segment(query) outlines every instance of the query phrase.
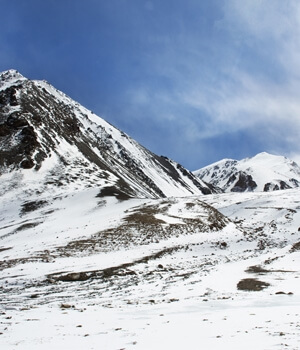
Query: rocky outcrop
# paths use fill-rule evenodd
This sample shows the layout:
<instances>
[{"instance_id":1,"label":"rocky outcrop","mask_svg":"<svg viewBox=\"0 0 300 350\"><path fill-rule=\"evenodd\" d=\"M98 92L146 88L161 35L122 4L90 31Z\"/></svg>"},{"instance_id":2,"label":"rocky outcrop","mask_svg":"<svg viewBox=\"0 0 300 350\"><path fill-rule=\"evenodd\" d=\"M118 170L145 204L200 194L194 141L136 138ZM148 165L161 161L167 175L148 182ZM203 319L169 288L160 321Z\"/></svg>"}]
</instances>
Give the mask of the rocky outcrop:
<instances>
[{"instance_id":1,"label":"rocky outcrop","mask_svg":"<svg viewBox=\"0 0 300 350\"><path fill-rule=\"evenodd\" d=\"M236 180L238 180L234 183L234 187L231 188L231 192L238 192L253 191L257 186L256 182L253 180L252 176L247 174L243 172L239 172L237 175L233 175Z\"/></svg>"}]
</instances>

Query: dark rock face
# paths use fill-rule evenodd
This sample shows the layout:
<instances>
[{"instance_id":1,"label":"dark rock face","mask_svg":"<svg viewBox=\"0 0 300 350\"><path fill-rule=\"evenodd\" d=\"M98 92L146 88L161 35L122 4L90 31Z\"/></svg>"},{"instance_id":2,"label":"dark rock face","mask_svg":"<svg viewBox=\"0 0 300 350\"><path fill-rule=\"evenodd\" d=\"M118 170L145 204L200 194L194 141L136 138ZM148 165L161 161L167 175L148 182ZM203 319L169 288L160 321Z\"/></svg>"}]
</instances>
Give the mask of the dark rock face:
<instances>
[{"instance_id":1,"label":"dark rock face","mask_svg":"<svg viewBox=\"0 0 300 350\"><path fill-rule=\"evenodd\" d=\"M98 198L102 198L108 196L113 196L122 201L130 199L131 197L126 194L119 189L113 186L109 186L109 187L102 188L100 192L97 196Z\"/></svg>"},{"instance_id":2,"label":"dark rock face","mask_svg":"<svg viewBox=\"0 0 300 350\"><path fill-rule=\"evenodd\" d=\"M20 167L26 169L32 168L35 164L31 157L32 155L39 145L36 134L33 127L30 125L25 116L18 112L14 112L8 115L8 116L1 112L1 107L0 109L0 145L1 153L0 166L7 166Z\"/></svg>"},{"instance_id":3,"label":"dark rock face","mask_svg":"<svg viewBox=\"0 0 300 350\"><path fill-rule=\"evenodd\" d=\"M0 127L0 137L8 136L10 133L10 128L5 124L1 124Z\"/></svg>"},{"instance_id":4,"label":"dark rock face","mask_svg":"<svg viewBox=\"0 0 300 350\"><path fill-rule=\"evenodd\" d=\"M239 172L238 175L238 179L234 186L231 190L232 192L236 192L253 191L257 186L256 182L253 180L252 176L247 174L243 172ZM237 178L234 174L235 179Z\"/></svg>"},{"instance_id":5,"label":"dark rock face","mask_svg":"<svg viewBox=\"0 0 300 350\"><path fill-rule=\"evenodd\" d=\"M21 213L19 214L23 215L26 214L30 212L32 212L46 205L47 203L47 201L41 200L39 201L32 201L23 203L21 207L22 207Z\"/></svg>"},{"instance_id":6,"label":"dark rock face","mask_svg":"<svg viewBox=\"0 0 300 350\"><path fill-rule=\"evenodd\" d=\"M300 251L300 241L296 243L295 243L290 250L290 252L293 252ZM300 231L300 228L297 230Z\"/></svg>"},{"instance_id":7,"label":"dark rock face","mask_svg":"<svg viewBox=\"0 0 300 350\"><path fill-rule=\"evenodd\" d=\"M264 187L263 191L266 192L274 191L275 190L279 190L279 189L278 185L275 185L271 183L266 183L264 186Z\"/></svg>"},{"instance_id":8,"label":"dark rock face","mask_svg":"<svg viewBox=\"0 0 300 350\"><path fill-rule=\"evenodd\" d=\"M27 158L29 159L25 159L20 163L20 167L24 169L29 169L33 168L35 164L31 158Z\"/></svg>"},{"instance_id":9,"label":"dark rock face","mask_svg":"<svg viewBox=\"0 0 300 350\"><path fill-rule=\"evenodd\" d=\"M13 113L11 114L10 114L6 121L6 125L12 129L18 129L29 125L25 118L20 115L22 114L18 113Z\"/></svg>"},{"instance_id":10,"label":"dark rock face","mask_svg":"<svg viewBox=\"0 0 300 350\"><path fill-rule=\"evenodd\" d=\"M6 89L5 94L1 94L0 97L0 106L1 104L3 105L7 104L11 106L16 106L18 105L18 101L16 96L17 90L21 87L17 86L13 86L15 87L8 87L10 88Z\"/></svg>"},{"instance_id":11,"label":"dark rock face","mask_svg":"<svg viewBox=\"0 0 300 350\"><path fill-rule=\"evenodd\" d=\"M297 180L293 178L288 181L292 184L292 187L300 187L300 182Z\"/></svg>"},{"instance_id":12,"label":"dark rock face","mask_svg":"<svg viewBox=\"0 0 300 350\"><path fill-rule=\"evenodd\" d=\"M293 188L284 181L280 181L279 184L270 183L266 183L263 190L265 192L275 191L287 189L289 189ZM298 182L293 184L297 185L295 186L298 187ZM295 181L297 181L296 179Z\"/></svg>"},{"instance_id":13,"label":"dark rock face","mask_svg":"<svg viewBox=\"0 0 300 350\"><path fill-rule=\"evenodd\" d=\"M285 189L289 189L292 187L290 186L284 181L280 181L280 188L281 190Z\"/></svg>"}]
</instances>

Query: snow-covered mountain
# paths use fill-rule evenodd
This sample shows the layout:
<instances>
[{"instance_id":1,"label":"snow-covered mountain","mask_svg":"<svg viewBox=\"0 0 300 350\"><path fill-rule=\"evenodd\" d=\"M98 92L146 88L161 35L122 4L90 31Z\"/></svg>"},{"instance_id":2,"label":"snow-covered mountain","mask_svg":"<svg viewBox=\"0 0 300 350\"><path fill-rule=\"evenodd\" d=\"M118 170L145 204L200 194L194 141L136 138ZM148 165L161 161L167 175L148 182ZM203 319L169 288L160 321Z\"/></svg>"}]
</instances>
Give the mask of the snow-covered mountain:
<instances>
[{"instance_id":1,"label":"snow-covered mountain","mask_svg":"<svg viewBox=\"0 0 300 350\"><path fill-rule=\"evenodd\" d=\"M245 165L239 168L241 162L227 160L215 164L204 181L220 179L214 184L223 188L232 176L232 184L225 189L231 193L201 194L211 192L205 183L171 160L151 153L129 137L45 82L28 80L15 71L8 71L1 74L0 85L0 340L0 349L113 349L211 349L249 349L297 349L300 335L299 309L300 299L300 223L299 188L268 193L256 191L265 187L282 188L296 186L300 183L298 166L284 158L263 154L244 161ZM236 192L238 186L247 193Z\"/></svg>"},{"instance_id":2,"label":"snow-covered mountain","mask_svg":"<svg viewBox=\"0 0 300 350\"><path fill-rule=\"evenodd\" d=\"M294 161L282 156L272 155L264 152L258 154L254 157L241 160L224 159L198 170L193 172L200 179L221 189L225 192L265 191L265 192L299 187L300 183L300 168Z\"/></svg>"},{"instance_id":3,"label":"snow-covered mountain","mask_svg":"<svg viewBox=\"0 0 300 350\"><path fill-rule=\"evenodd\" d=\"M60 193L64 190L77 190L89 187L105 188L105 194L117 194L129 197L142 197L159 198L169 196L184 196L194 194L211 193L209 187L187 170L177 163L165 157L156 155L143 147L127 135L76 102L44 81L30 81L14 70L10 70L0 74L0 150L1 154L0 163L0 195L14 188L15 193L27 191L31 195L38 195L45 192Z\"/></svg>"}]
</instances>

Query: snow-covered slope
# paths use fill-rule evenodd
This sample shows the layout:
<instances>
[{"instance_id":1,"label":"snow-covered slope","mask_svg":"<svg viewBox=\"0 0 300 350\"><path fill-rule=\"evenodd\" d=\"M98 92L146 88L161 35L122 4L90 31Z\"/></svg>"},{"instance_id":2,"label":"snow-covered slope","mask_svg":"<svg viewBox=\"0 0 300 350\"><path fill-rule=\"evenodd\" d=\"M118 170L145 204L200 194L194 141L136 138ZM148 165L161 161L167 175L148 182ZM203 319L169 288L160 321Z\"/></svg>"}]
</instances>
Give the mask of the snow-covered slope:
<instances>
[{"instance_id":1,"label":"snow-covered slope","mask_svg":"<svg viewBox=\"0 0 300 350\"><path fill-rule=\"evenodd\" d=\"M37 196L48 191L60 193L65 190L76 190L89 187L108 188L110 192L122 193L128 196L156 198L170 196L181 196L212 192L205 184L191 173L175 162L165 157L158 156L143 147L131 138L44 81L30 81L14 70L1 73L0 78L0 149L1 153L0 164L0 195L15 188L15 193L27 191L30 195Z\"/></svg>"},{"instance_id":2,"label":"snow-covered slope","mask_svg":"<svg viewBox=\"0 0 300 350\"><path fill-rule=\"evenodd\" d=\"M222 193L206 195L189 195L208 191L204 184L175 162L155 155L45 82L29 81L15 71L3 73L0 88L0 144L1 148L0 205L0 348L29 350L76 349L213 349L258 349L298 349L300 334L299 310L300 300L300 208L299 204L300 188L271 192ZM256 169L269 161L270 178L281 171L287 175L290 162L261 153L242 170ZM258 186L264 186L266 170L262 170L256 180ZM297 178L292 172L287 178Z\"/></svg>"},{"instance_id":3,"label":"snow-covered slope","mask_svg":"<svg viewBox=\"0 0 300 350\"><path fill-rule=\"evenodd\" d=\"M2 200L0 210L0 347L6 349L43 350L56 348L73 349L179 349L200 347L206 349L239 349L242 343L244 349L297 349L300 332L299 312L300 294L299 282L300 244L299 189L264 193L232 193L195 197L160 199L130 199L122 202L113 197L98 197L98 190L91 188L67 195L42 198L40 203L20 203L19 199Z\"/></svg>"},{"instance_id":4,"label":"snow-covered slope","mask_svg":"<svg viewBox=\"0 0 300 350\"><path fill-rule=\"evenodd\" d=\"M193 173L204 181L220 188L225 192L265 191L270 191L293 188L299 187L300 183L300 167L293 161L285 157L273 155L263 152L251 158L247 158L240 161L229 159L225 159L198 170Z\"/></svg>"}]
</instances>

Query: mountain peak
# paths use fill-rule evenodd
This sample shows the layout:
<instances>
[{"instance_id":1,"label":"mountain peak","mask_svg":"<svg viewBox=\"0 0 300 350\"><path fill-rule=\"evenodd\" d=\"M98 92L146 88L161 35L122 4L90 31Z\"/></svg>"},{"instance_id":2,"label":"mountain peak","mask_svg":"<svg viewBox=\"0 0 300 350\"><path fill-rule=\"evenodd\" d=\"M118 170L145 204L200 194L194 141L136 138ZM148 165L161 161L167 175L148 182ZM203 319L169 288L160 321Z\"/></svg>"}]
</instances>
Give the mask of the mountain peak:
<instances>
[{"instance_id":1,"label":"mountain peak","mask_svg":"<svg viewBox=\"0 0 300 350\"><path fill-rule=\"evenodd\" d=\"M4 71L0 73L0 77L2 81L2 79L8 80L13 79L26 79L21 73L14 69L10 69L5 71Z\"/></svg>"},{"instance_id":2,"label":"mountain peak","mask_svg":"<svg viewBox=\"0 0 300 350\"><path fill-rule=\"evenodd\" d=\"M283 157L279 155L275 155L267 152L262 152L257 154L254 156L250 158L253 159L273 159L279 158Z\"/></svg>"},{"instance_id":3,"label":"mountain peak","mask_svg":"<svg viewBox=\"0 0 300 350\"><path fill-rule=\"evenodd\" d=\"M33 194L44 193L51 191L58 192L94 187L105 189L103 193L117 194L124 193L128 196L156 198L172 196L185 196L193 194L211 193L212 189L179 164L164 157L159 157L140 145L134 140L44 81L30 81L15 70L10 70L0 74L0 176L5 175L0 185L0 194L8 193L11 189L22 192L26 190ZM11 185L17 177L15 185Z\"/></svg>"},{"instance_id":4,"label":"mountain peak","mask_svg":"<svg viewBox=\"0 0 300 350\"><path fill-rule=\"evenodd\" d=\"M204 181L220 188L227 192L263 191L269 191L292 188L300 186L300 167L294 162L285 157L277 155L273 155L266 152L262 152L252 157L240 160L241 161L228 161L225 159L204 168L197 170L194 174Z\"/></svg>"},{"instance_id":5,"label":"mountain peak","mask_svg":"<svg viewBox=\"0 0 300 350\"><path fill-rule=\"evenodd\" d=\"M266 157L273 156L273 155L267 152L263 151L264 152L261 152L252 157L253 158L257 158Z\"/></svg>"},{"instance_id":6,"label":"mountain peak","mask_svg":"<svg viewBox=\"0 0 300 350\"><path fill-rule=\"evenodd\" d=\"M15 85L23 81L27 80L25 77L16 70L14 69L9 69L11 70L4 71L0 73L0 90L4 90L9 87L13 85Z\"/></svg>"}]
</instances>

